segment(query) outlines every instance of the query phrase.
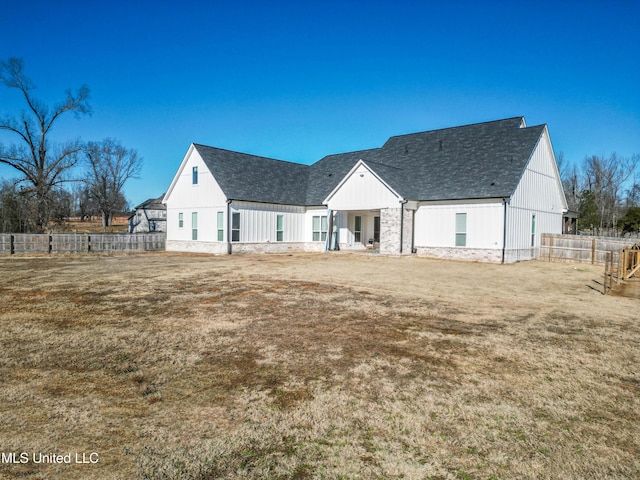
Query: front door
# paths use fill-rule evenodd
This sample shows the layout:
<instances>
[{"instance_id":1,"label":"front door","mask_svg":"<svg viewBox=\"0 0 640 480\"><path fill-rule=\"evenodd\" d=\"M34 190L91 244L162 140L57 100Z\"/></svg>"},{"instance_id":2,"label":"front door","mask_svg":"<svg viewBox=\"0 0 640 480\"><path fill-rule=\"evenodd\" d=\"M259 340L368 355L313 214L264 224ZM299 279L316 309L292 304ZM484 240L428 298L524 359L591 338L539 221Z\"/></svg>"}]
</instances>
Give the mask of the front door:
<instances>
[{"instance_id":1,"label":"front door","mask_svg":"<svg viewBox=\"0 0 640 480\"><path fill-rule=\"evenodd\" d=\"M362 216L358 215L357 214L354 218L354 243L362 243Z\"/></svg>"}]
</instances>

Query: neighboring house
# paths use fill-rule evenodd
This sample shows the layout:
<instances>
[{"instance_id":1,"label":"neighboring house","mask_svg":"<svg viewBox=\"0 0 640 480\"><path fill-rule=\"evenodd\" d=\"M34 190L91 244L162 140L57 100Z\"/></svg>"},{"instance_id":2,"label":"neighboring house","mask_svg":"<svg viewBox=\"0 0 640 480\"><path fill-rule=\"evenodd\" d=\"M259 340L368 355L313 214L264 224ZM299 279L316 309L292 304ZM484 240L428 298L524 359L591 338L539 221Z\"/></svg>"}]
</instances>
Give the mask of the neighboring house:
<instances>
[{"instance_id":1,"label":"neighboring house","mask_svg":"<svg viewBox=\"0 0 640 480\"><path fill-rule=\"evenodd\" d=\"M346 250L363 250L368 247L385 254L412 254L505 263L538 257L541 233L561 233L566 203L548 131L546 125L526 127L523 116L509 119L392 137L380 148L327 156L310 166L261 157L195 144L190 146L164 198L167 209L167 250L217 253Z\"/></svg>"},{"instance_id":2,"label":"neighboring house","mask_svg":"<svg viewBox=\"0 0 640 480\"><path fill-rule=\"evenodd\" d=\"M166 206L163 202L164 194L157 198L152 198L147 200L136 207L134 212L129 218L129 233L167 232L167 210Z\"/></svg>"}]
</instances>

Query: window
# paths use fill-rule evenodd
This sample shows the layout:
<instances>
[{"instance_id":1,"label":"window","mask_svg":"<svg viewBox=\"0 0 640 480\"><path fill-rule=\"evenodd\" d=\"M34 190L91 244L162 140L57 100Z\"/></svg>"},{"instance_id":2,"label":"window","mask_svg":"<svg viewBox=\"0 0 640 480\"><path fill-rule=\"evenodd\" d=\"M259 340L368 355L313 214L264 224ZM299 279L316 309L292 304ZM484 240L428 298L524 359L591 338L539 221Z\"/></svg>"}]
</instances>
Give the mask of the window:
<instances>
[{"instance_id":1,"label":"window","mask_svg":"<svg viewBox=\"0 0 640 480\"><path fill-rule=\"evenodd\" d=\"M198 184L198 167L196 166L195 165L192 169L192 184Z\"/></svg>"},{"instance_id":2,"label":"window","mask_svg":"<svg viewBox=\"0 0 640 480\"><path fill-rule=\"evenodd\" d=\"M197 212L192 212L192 240L196 240L198 239L197 222Z\"/></svg>"},{"instance_id":3,"label":"window","mask_svg":"<svg viewBox=\"0 0 640 480\"><path fill-rule=\"evenodd\" d=\"M184 217L183 213L179 213L178 216L178 228L182 229L184 226Z\"/></svg>"},{"instance_id":4,"label":"window","mask_svg":"<svg viewBox=\"0 0 640 480\"><path fill-rule=\"evenodd\" d=\"M327 235L327 216L312 216L312 233L313 231L312 240L315 241L326 241Z\"/></svg>"},{"instance_id":5,"label":"window","mask_svg":"<svg viewBox=\"0 0 640 480\"><path fill-rule=\"evenodd\" d=\"M467 226L467 213L456 213L455 238L455 246L466 246Z\"/></svg>"},{"instance_id":6,"label":"window","mask_svg":"<svg viewBox=\"0 0 640 480\"><path fill-rule=\"evenodd\" d=\"M224 239L224 212L217 212L217 240L219 241L223 241Z\"/></svg>"},{"instance_id":7,"label":"window","mask_svg":"<svg viewBox=\"0 0 640 480\"><path fill-rule=\"evenodd\" d=\"M234 242L239 242L240 240L240 213L232 213L232 228L231 230L232 236L231 240Z\"/></svg>"},{"instance_id":8,"label":"window","mask_svg":"<svg viewBox=\"0 0 640 480\"><path fill-rule=\"evenodd\" d=\"M361 243L362 217L360 216L355 216L354 235L354 242L357 243Z\"/></svg>"},{"instance_id":9,"label":"window","mask_svg":"<svg viewBox=\"0 0 640 480\"><path fill-rule=\"evenodd\" d=\"M379 243L380 239L380 217L375 215L374 220L374 241Z\"/></svg>"},{"instance_id":10,"label":"window","mask_svg":"<svg viewBox=\"0 0 640 480\"><path fill-rule=\"evenodd\" d=\"M282 215L277 215L276 236L276 241L281 242L283 241L283 224L284 216Z\"/></svg>"},{"instance_id":11,"label":"window","mask_svg":"<svg viewBox=\"0 0 640 480\"><path fill-rule=\"evenodd\" d=\"M531 247L535 247L535 243L536 225L536 216L537 215L533 214L531 220Z\"/></svg>"}]
</instances>

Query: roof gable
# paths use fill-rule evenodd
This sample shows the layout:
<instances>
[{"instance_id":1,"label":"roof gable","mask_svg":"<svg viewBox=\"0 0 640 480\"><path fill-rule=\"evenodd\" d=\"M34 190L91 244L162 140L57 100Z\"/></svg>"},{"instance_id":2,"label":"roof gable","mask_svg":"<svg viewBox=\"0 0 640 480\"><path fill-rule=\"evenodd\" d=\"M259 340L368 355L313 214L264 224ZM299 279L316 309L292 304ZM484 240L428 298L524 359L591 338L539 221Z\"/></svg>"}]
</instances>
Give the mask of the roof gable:
<instances>
[{"instance_id":1,"label":"roof gable","mask_svg":"<svg viewBox=\"0 0 640 480\"><path fill-rule=\"evenodd\" d=\"M371 167L361 160L359 160L350 171L326 198L322 202L333 209L352 209L382 208L396 206L402 198L399 194L384 181Z\"/></svg>"}]
</instances>

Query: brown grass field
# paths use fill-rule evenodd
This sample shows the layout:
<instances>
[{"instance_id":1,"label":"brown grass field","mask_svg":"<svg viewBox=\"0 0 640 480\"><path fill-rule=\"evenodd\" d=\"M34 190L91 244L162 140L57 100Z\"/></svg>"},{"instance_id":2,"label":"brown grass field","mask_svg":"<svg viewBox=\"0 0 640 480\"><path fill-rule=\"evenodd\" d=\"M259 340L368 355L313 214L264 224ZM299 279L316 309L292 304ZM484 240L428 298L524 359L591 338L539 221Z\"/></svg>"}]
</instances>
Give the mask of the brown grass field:
<instances>
[{"instance_id":1,"label":"brown grass field","mask_svg":"<svg viewBox=\"0 0 640 480\"><path fill-rule=\"evenodd\" d=\"M147 254L0 257L0 443L2 479L506 479L640 479L640 301L601 293L602 267L538 262L494 265L366 255L324 254L213 256L152 253ZM72 455L69 463L33 463L38 454ZM9 463L10 452L27 454L27 463ZM75 463L75 453L94 459L97 463Z\"/></svg>"}]
</instances>

